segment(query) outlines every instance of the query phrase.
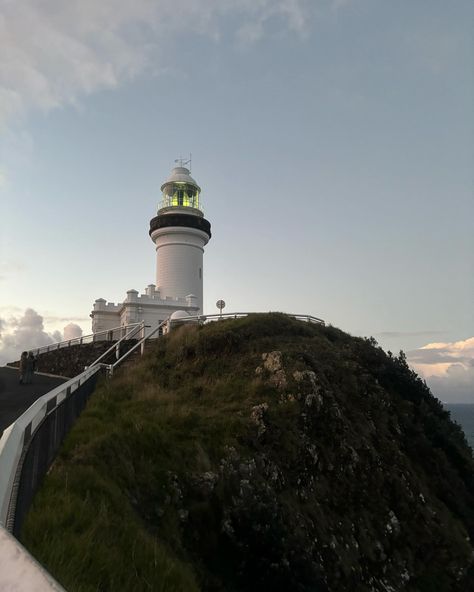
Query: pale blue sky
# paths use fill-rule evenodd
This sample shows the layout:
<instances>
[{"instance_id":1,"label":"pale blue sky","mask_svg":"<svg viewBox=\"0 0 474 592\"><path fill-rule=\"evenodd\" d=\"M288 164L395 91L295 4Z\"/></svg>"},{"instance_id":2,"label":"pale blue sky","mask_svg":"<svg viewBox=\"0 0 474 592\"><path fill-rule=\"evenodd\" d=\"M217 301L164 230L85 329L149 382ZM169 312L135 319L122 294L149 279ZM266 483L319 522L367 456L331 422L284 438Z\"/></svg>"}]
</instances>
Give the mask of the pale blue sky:
<instances>
[{"instance_id":1,"label":"pale blue sky","mask_svg":"<svg viewBox=\"0 0 474 592\"><path fill-rule=\"evenodd\" d=\"M204 293L206 313L215 312L215 300L223 297L229 310L279 310L317 315L353 334L374 335L385 348L411 350L432 342L463 342L473 335L474 253L473 146L472 3L467 1L297 0L176 1L106 0L102 3L46 1L40 14L31 0L21 6L0 0L0 67L0 187L1 207L0 316L13 331L8 320L30 307L44 317L46 331L60 328L70 319L90 331L88 315L95 297L119 302L129 288L141 290L154 280L155 252L147 231L160 199L159 188L178 156L193 152L193 175L201 185L205 212L214 234L205 252Z\"/></svg>"}]
</instances>

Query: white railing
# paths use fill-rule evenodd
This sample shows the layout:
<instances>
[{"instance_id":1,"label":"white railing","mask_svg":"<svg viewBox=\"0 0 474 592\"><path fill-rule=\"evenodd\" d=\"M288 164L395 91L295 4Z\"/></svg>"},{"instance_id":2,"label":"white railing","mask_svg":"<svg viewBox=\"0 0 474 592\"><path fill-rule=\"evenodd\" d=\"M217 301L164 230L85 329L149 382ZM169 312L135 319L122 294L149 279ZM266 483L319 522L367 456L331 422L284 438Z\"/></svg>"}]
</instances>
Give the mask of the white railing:
<instances>
[{"instance_id":1,"label":"white railing","mask_svg":"<svg viewBox=\"0 0 474 592\"><path fill-rule=\"evenodd\" d=\"M231 313L207 315L197 315L179 318L171 321L171 317L161 323L145 336L121 357L117 358L116 363L107 365L109 377L113 375L115 368L131 355L135 351L140 348L141 354L143 354L146 341L152 338L158 333L158 336L169 331L173 325L182 324L205 323L228 319L242 318L254 314L263 314L265 313L241 312ZM298 320L321 325L325 325L325 321L319 318L309 315L292 314L288 313L281 313Z\"/></svg>"},{"instance_id":2,"label":"white railing","mask_svg":"<svg viewBox=\"0 0 474 592\"><path fill-rule=\"evenodd\" d=\"M160 329L164 329L169 324L169 318L158 325L149 333L145 336L133 346L122 356L113 364L109 364L107 367L109 376L112 376L116 367L126 360L133 352L139 348L142 356L144 352L144 348L146 341L154 336L158 333L158 338L160 335Z\"/></svg>"},{"instance_id":3,"label":"white railing","mask_svg":"<svg viewBox=\"0 0 474 592\"><path fill-rule=\"evenodd\" d=\"M128 329L140 325L140 323L133 323L127 325L116 327L76 338L61 341L30 350L35 356L44 353L60 349L74 345L81 345L98 341L112 341L121 338Z\"/></svg>"},{"instance_id":4,"label":"white railing","mask_svg":"<svg viewBox=\"0 0 474 592\"><path fill-rule=\"evenodd\" d=\"M121 341L127 338L127 330L141 327L144 322L139 322L121 326L80 337L51 344L35 349L31 350L34 355L56 350L73 345L80 345L102 340L102 336L105 340L112 341L117 340ZM216 320L224 319L239 318L247 316L250 314L261 314L263 313L241 312L230 313L207 315L196 315L184 319L180 319L180 322L199 322L204 323ZM324 320L310 315L306 315L287 313L282 313L299 320L325 325ZM162 323L144 339L142 341L144 342L158 331L158 327L163 327L168 323L168 319ZM96 363L107 354L103 354L100 358L92 363ZM110 352L116 344L113 345L106 353Z\"/></svg>"},{"instance_id":5,"label":"white railing","mask_svg":"<svg viewBox=\"0 0 474 592\"><path fill-rule=\"evenodd\" d=\"M55 388L37 399L15 422L5 429L0 440L0 523L8 529L12 527L12 508L14 489L18 476L19 465L24 447L46 416L50 412L60 404L87 380L101 370L101 364L89 368L77 376ZM47 404L55 399L55 403L52 408Z\"/></svg>"},{"instance_id":6,"label":"white railing","mask_svg":"<svg viewBox=\"0 0 474 592\"><path fill-rule=\"evenodd\" d=\"M95 360L89 366L94 366L100 362L105 358L115 349L116 360L120 360L120 348L123 341L134 338L137 333L141 333L141 338L140 343L144 340L145 334L145 328L148 328L144 321L143 321L128 332ZM135 347L132 348L135 349Z\"/></svg>"},{"instance_id":7,"label":"white railing","mask_svg":"<svg viewBox=\"0 0 474 592\"><path fill-rule=\"evenodd\" d=\"M126 333L104 353L87 367L84 372L50 391L36 400L15 422L5 429L0 440L0 525L4 524L10 531L14 517L14 506L12 509L12 501L14 497L15 482L18 478L18 470L23 450L26 444L48 413L50 413L57 407L81 385L105 366L99 362L115 349L117 358L119 358L120 346L124 340L133 338L135 334L140 332L141 342L145 333L145 323L141 322L119 328L125 330L129 327L133 328ZM54 400L54 405L49 404Z\"/></svg>"},{"instance_id":8,"label":"white railing","mask_svg":"<svg viewBox=\"0 0 474 592\"><path fill-rule=\"evenodd\" d=\"M0 440L0 524L5 524L9 510L9 506L18 463L25 443L31 436L45 417L49 413L84 382L104 367L108 369L109 375L133 353L139 348L142 355L146 341L163 332L168 332L174 324L191 323L205 323L228 319L239 318L258 313L246 312L206 315L198 315L181 318L175 321L168 319L156 326L149 334L145 336L145 326L144 322L128 325L119 329L134 328L124 334L122 338L99 357L82 373L37 399L15 422L5 429ZM121 342L141 331L142 337L123 356L119 356ZM314 316L283 313L291 317L304 321L324 325L324 321ZM115 349L117 360L112 364L102 364L101 360ZM56 399L53 407L48 406L48 402Z\"/></svg>"},{"instance_id":9,"label":"white railing","mask_svg":"<svg viewBox=\"0 0 474 592\"><path fill-rule=\"evenodd\" d=\"M15 591L56 592L66 592L24 547L19 543L17 539L0 526L0 590L7 591Z\"/></svg>"},{"instance_id":10,"label":"white railing","mask_svg":"<svg viewBox=\"0 0 474 592\"><path fill-rule=\"evenodd\" d=\"M45 569L41 567L22 545L11 534L14 528L17 495L20 485L21 473L29 443L48 415L54 412L63 401L101 370L102 365L96 365L37 399L15 422L5 429L0 440L0 590L38 590L38 592L59 592L64 590Z\"/></svg>"},{"instance_id":11,"label":"white railing","mask_svg":"<svg viewBox=\"0 0 474 592\"><path fill-rule=\"evenodd\" d=\"M27 450L32 438L48 416L56 411L66 398L105 367L111 376L117 367L139 348L142 354L147 340L170 330L174 324L191 323L207 323L226 319L239 318L258 313L228 313L212 315L197 315L174 320L169 319L159 324L146 337L144 322L117 328L123 330L134 326L134 330L124 333L120 342L139 329L143 332L140 340L113 364L106 365L99 362L106 354L96 360L82 373L40 397L12 424L5 429L0 440L0 558L0 589L10 582L14 562L23 567L11 581L22 584L22 589L33 589L33 585L29 588L27 571L23 564L32 561L29 554L19 543L14 550L14 558L10 552L11 542L2 527L11 532L14 526L17 498L22 468ZM33 577L37 578L34 584L39 585L41 578L41 570L47 581L44 586L34 588L42 591L62 589L47 572L40 569ZM308 315L287 314L298 320L324 325L324 320ZM120 344L113 344L106 353L109 353Z\"/></svg>"},{"instance_id":12,"label":"white railing","mask_svg":"<svg viewBox=\"0 0 474 592\"><path fill-rule=\"evenodd\" d=\"M234 313L227 313L208 315L199 315L191 316L188 318L184 317L176 320L176 322L182 323L183 322L200 322L204 323L224 319L232 319L245 317L254 314L266 314L268 313L248 312L238 312ZM325 325L325 321L319 318L309 315L305 315L289 313L279 313L296 319L311 323Z\"/></svg>"}]
</instances>

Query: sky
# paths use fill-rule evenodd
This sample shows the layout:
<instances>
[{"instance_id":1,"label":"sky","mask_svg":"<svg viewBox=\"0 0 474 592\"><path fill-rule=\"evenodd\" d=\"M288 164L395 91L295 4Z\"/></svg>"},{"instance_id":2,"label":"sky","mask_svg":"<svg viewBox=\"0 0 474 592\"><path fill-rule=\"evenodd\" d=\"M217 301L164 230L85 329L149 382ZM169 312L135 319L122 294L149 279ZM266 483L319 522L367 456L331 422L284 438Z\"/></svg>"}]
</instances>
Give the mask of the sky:
<instances>
[{"instance_id":1,"label":"sky","mask_svg":"<svg viewBox=\"0 0 474 592\"><path fill-rule=\"evenodd\" d=\"M62 337L91 332L90 311L96 297L119 303L131 287L141 291L155 279L155 251L147 231L160 201L160 188L178 157L192 153L192 174L202 188L202 203L213 232L204 257L204 310L216 313L215 301L224 298L227 312L273 310L314 315L354 335L374 336L384 349L407 352L409 361L443 401L474 403L474 314L473 83L472 3L466 0L237 0L69 0L0 0L0 363L6 363L22 349Z\"/></svg>"}]
</instances>

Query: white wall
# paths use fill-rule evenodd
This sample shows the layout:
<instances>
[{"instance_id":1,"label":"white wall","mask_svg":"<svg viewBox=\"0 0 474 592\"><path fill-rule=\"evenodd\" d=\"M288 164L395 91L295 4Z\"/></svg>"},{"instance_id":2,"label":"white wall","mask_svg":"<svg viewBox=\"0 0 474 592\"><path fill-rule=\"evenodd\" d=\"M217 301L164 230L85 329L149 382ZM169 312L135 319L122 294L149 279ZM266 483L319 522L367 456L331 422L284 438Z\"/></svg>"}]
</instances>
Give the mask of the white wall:
<instances>
[{"instance_id":1,"label":"white wall","mask_svg":"<svg viewBox=\"0 0 474 592\"><path fill-rule=\"evenodd\" d=\"M152 233L152 238L156 244L157 256L156 283L162 297L183 298L193 293L197 298L197 305L202 313L203 293L203 258L204 246L208 240L208 236L205 232L191 228L169 227L158 229Z\"/></svg>"}]
</instances>

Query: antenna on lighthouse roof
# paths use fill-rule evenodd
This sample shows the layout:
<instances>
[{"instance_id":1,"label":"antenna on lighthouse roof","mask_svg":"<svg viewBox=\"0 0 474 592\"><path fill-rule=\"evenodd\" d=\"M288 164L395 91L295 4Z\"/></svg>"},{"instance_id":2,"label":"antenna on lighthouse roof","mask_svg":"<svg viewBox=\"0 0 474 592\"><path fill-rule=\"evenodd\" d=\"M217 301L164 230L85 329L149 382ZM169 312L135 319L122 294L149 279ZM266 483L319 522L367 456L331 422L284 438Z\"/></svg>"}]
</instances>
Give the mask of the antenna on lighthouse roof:
<instances>
[{"instance_id":1,"label":"antenna on lighthouse roof","mask_svg":"<svg viewBox=\"0 0 474 592\"><path fill-rule=\"evenodd\" d=\"M181 157L177 159L175 159L175 163L179 164L180 167L187 167L191 173L192 155L190 152L189 159L186 160Z\"/></svg>"}]
</instances>

